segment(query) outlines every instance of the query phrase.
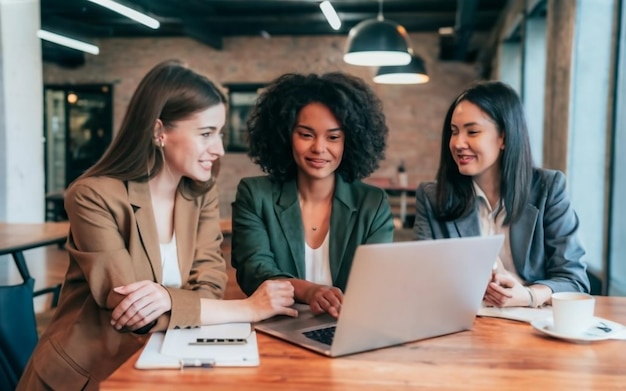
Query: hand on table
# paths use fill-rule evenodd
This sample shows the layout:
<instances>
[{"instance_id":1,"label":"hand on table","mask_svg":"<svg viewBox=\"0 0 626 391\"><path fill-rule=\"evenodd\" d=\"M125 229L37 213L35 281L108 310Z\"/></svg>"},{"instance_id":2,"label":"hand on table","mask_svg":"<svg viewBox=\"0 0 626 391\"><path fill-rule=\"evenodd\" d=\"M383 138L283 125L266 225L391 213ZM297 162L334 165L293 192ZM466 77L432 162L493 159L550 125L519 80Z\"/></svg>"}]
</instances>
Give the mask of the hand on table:
<instances>
[{"instance_id":1,"label":"hand on table","mask_svg":"<svg viewBox=\"0 0 626 391\"><path fill-rule=\"evenodd\" d=\"M297 317L298 311L290 307L294 304L294 288L291 283L287 281L271 280L267 280L262 283L250 297L246 300L250 305L253 316L252 322L254 322L269 318L275 315L284 315Z\"/></svg>"},{"instance_id":2,"label":"hand on table","mask_svg":"<svg viewBox=\"0 0 626 391\"><path fill-rule=\"evenodd\" d=\"M530 302L530 296L526 287L512 275L504 270L504 272L500 271L493 275L492 279L488 285L484 297L485 303L490 306L501 307L515 307L513 306L523 307L528 306Z\"/></svg>"},{"instance_id":3,"label":"hand on table","mask_svg":"<svg viewBox=\"0 0 626 391\"><path fill-rule=\"evenodd\" d=\"M133 331L137 330L151 323L164 313L171 310L171 299L169 294L163 286L152 281L145 280L114 288L115 292L126 297L113 309L111 324L115 329L120 330L123 328Z\"/></svg>"}]
</instances>

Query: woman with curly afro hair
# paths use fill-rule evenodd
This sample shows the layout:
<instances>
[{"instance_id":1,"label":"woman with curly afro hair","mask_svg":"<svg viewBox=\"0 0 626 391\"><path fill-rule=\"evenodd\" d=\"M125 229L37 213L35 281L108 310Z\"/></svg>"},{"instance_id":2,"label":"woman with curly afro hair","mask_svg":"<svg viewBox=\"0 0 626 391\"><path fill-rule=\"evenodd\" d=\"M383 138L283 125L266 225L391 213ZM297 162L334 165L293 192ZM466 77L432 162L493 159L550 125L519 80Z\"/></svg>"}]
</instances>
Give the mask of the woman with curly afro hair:
<instances>
[{"instance_id":1,"label":"woman with curly afro hair","mask_svg":"<svg viewBox=\"0 0 626 391\"><path fill-rule=\"evenodd\" d=\"M233 207L232 264L237 270L237 281L244 292L250 296L266 279L285 279L293 284L296 301L308 304L315 314L326 312L337 317L356 248L361 244L392 242L394 229L390 206L384 190L360 182L378 167L386 146L387 128L381 102L369 86L360 78L336 72L321 75L286 74L271 82L258 99L250 114L247 124L250 145L249 156L268 175L241 179Z\"/></svg>"}]
</instances>

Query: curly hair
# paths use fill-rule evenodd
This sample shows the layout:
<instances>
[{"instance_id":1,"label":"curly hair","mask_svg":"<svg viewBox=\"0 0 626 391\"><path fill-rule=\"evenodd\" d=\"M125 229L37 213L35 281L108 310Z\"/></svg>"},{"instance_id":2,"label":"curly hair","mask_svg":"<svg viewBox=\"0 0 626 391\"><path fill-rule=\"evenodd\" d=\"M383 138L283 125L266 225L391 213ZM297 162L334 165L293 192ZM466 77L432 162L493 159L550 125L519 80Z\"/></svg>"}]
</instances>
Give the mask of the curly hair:
<instances>
[{"instance_id":1,"label":"curly hair","mask_svg":"<svg viewBox=\"0 0 626 391\"><path fill-rule=\"evenodd\" d=\"M282 183L296 177L297 170L292 151L292 135L300 109L311 103L321 103L328 107L341 125L345 135L345 143L343 157L337 171L347 183L366 177L379 167L379 162L383 159L388 131L381 102L372 89L360 78L338 72L319 74L285 74L272 81L260 95L247 120L247 126L250 147L248 155L265 172L274 180Z\"/></svg>"}]
</instances>

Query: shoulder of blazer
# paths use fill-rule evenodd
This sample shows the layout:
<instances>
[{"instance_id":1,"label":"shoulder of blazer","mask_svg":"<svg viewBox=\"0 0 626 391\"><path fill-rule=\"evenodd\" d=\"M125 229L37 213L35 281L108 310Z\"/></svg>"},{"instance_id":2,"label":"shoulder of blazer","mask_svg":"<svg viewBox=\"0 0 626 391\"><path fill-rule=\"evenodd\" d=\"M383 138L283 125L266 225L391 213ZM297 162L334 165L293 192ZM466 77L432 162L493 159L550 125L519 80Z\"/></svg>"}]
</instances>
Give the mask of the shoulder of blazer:
<instances>
[{"instance_id":1,"label":"shoulder of blazer","mask_svg":"<svg viewBox=\"0 0 626 391\"><path fill-rule=\"evenodd\" d=\"M564 175L561 171L557 170L542 168L533 168L533 179L536 180L540 180L545 182L549 182L553 181L555 177Z\"/></svg>"},{"instance_id":2,"label":"shoulder of blazer","mask_svg":"<svg viewBox=\"0 0 626 391\"><path fill-rule=\"evenodd\" d=\"M241 179L239 183L239 187L243 185L255 189L270 189L274 186L274 182L271 181L269 175L263 175L259 176L247 177Z\"/></svg>"},{"instance_id":3,"label":"shoulder of blazer","mask_svg":"<svg viewBox=\"0 0 626 391\"><path fill-rule=\"evenodd\" d=\"M532 200L537 197L546 197L547 195L555 186L565 182L565 175L561 171L541 168L533 168L533 178L531 186L531 192L530 196Z\"/></svg>"},{"instance_id":4,"label":"shoulder of blazer","mask_svg":"<svg viewBox=\"0 0 626 391\"><path fill-rule=\"evenodd\" d=\"M355 208L367 201L368 202L379 204L386 198L386 192L381 188L364 183L360 180L356 180L350 183L344 181L340 175L337 175L337 177L334 197L346 205L352 208Z\"/></svg>"},{"instance_id":5,"label":"shoulder of blazer","mask_svg":"<svg viewBox=\"0 0 626 391\"><path fill-rule=\"evenodd\" d=\"M74 188L82 186L96 190L99 192L103 191L109 193L107 192L112 192L119 193L120 190L124 190L126 193L126 182L121 180L108 177L88 177L79 179L73 182L68 189L68 192Z\"/></svg>"},{"instance_id":6,"label":"shoulder of blazer","mask_svg":"<svg viewBox=\"0 0 626 391\"><path fill-rule=\"evenodd\" d=\"M241 179L238 185L234 203L233 204L233 211L236 211L240 203L259 211L266 208L273 208L277 210L284 210L289 208L298 202L297 187L295 179L284 183L271 180L269 176L263 176L249 177Z\"/></svg>"},{"instance_id":7,"label":"shoulder of blazer","mask_svg":"<svg viewBox=\"0 0 626 391\"><path fill-rule=\"evenodd\" d=\"M213 185L207 192L201 195L191 199L188 199L184 197L177 197L177 202L182 199L183 201L191 203L196 207L201 208L217 200L219 203L219 196L220 194L217 185ZM177 193L180 194L180 192Z\"/></svg>"},{"instance_id":8,"label":"shoulder of blazer","mask_svg":"<svg viewBox=\"0 0 626 391\"><path fill-rule=\"evenodd\" d=\"M416 194L418 198L425 198L431 205L435 205L436 201L436 182L432 181L428 182L421 182L418 187Z\"/></svg>"},{"instance_id":9,"label":"shoulder of blazer","mask_svg":"<svg viewBox=\"0 0 626 391\"><path fill-rule=\"evenodd\" d=\"M239 183L237 187L238 194L240 191L240 189L246 189L249 194L254 198L259 197L265 197L272 194L278 189L282 186L277 182L272 181L269 176L265 175L263 176L259 176L242 178Z\"/></svg>"},{"instance_id":10,"label":"shoulder of blazer","mask_svg":"<svg viewBox=\"0 0 626 391\"><path fill-rule=\"evenodd\" d=\"M244 197L244 199L251 198L255 204L264 202L271 199L272 203L274 199L279 197L282 190L282 184L271 180L268 175L263 175L261 176L247 177L241 179L237 187L237 198Z\"/></svg>"},{"instance_id":11,"label":"shoulder of blazer","mask_svg":"<svg viewBox=\"0 0 626 391\"><path fill-rule=\"evenodd\" d=\"M87 196L88 193L95 194L107 203L115 203L119 201L126 203L128 203L128 189L125 182L117 179L106 177L89 177L80 179L72 183L66 191L65 196L66 208L69 202L70 203L77 197L83 195Z\"/></svg>"}]
</instances>

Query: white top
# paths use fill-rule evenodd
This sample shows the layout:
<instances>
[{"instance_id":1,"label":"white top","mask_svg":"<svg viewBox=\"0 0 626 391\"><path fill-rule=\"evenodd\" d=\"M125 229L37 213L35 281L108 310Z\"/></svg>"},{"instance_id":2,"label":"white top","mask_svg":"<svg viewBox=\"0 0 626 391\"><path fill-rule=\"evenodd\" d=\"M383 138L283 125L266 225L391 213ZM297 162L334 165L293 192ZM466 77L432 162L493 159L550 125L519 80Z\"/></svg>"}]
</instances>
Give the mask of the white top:
<instances>
[{"instance_id":1,"label":"white top","mask_svg":"<svg viewBox=\"0 0 626 391\"><path fill-rule=\"evenodd\" d=\"M475 181L473 181L474 192L479 201L479 216L481 232L481 236L491 236L499 234L503 234L505 237L498 259L501 262L505 269L523 283L525 282L518 274L514 265L510 246L509 233L509 226L504 226L503 222L506 215L506 209L501 199L496 209L492 209L485 194Z\"/></svg>"},{"instance_id":2,"label":"white top","mask_svg":"<svg viewBox=\"0 0 626 391\"><path fill-rule=\"evenodd\" d=\"M311 248L305 241L305 278L306 280L314 283L328 286L332 286L332 279L330 270L329 249L329 239L330 229L320 247L316 249Z\"/></svg>"},{"instance_id":3,"label":"white top","mask_svg":"<svg viewBox=\"0 0 626 391\"><path fill-rule=\"evenodd\" d=\"M162 264L163 278L162 286L180 288L182 285L181 274L178 260L176 238L174 233L170 242L168 243L160 244L160 248Z\"/></svg>"}]
</instances>

